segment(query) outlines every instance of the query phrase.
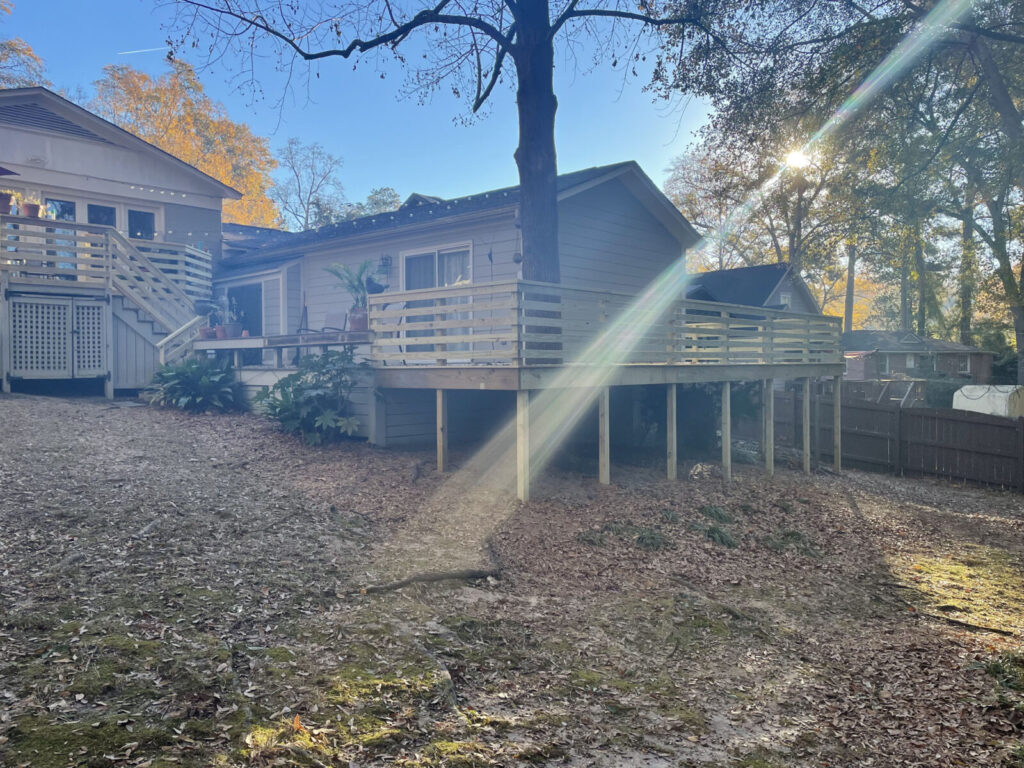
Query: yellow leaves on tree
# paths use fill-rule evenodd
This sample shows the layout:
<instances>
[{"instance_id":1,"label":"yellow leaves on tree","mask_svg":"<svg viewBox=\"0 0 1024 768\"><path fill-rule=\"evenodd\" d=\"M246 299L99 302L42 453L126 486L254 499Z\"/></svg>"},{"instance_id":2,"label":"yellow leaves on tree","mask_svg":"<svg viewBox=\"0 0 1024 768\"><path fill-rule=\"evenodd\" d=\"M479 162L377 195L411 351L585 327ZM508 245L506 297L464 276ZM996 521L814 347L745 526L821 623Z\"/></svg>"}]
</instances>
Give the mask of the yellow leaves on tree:
<instances>
[{"instance_id":1,"label":"yellow leaves on tree","mask_svg":"<svg viewBox=\"0 0 1024 768\"><path fill-rule=\"evenodd\" d=\"M44 85L50 85L45 77L43 60L37 55L30 45L20 38L9 38L0 40L0 88L14 88ZM14 6L9 0L0 0L0 18L11 14Z\"/></svg>"},{"instance_id":2,"label":"yellow leaves on tree","mask_svg":"<svg viewBox=\"0 0 1024 768\"><path fill-rule=\"evenodd\" d=\"M241 200L224 202L224 221L272 227L280 225L279 210L267 194L272 183L270 175L276 164L266 139L255 135L247 125L230 119L223 105L208 98L193 68L184 62L173 62L171 71L156 78L127 66L107 65L102 78L95 83L97 92L91 109L112 122L244 194Z\"/></svg>"}]
</instances>

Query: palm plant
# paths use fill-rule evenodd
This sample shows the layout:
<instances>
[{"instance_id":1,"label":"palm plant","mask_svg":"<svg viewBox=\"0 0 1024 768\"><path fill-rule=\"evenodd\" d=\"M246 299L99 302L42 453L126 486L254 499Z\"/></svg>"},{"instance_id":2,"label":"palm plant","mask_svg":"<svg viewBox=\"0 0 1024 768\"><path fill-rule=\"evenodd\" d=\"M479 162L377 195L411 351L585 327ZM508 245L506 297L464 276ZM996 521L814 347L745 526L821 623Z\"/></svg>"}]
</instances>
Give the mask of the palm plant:
<instances>
[{"instance_id":1,"label":"palm plant","mask_svg":"<svg viewBox=\"0 0 1024 768\"><path fill-rule=\"evenodd\" d=\"M357 268L336 263L325 268L325 270L336 277L342 283L353 299L353 309L360 308L364 310L367 306L367 295L366 280L374 263L370 260L365 260Z\"/></svg>"}]
</instances>

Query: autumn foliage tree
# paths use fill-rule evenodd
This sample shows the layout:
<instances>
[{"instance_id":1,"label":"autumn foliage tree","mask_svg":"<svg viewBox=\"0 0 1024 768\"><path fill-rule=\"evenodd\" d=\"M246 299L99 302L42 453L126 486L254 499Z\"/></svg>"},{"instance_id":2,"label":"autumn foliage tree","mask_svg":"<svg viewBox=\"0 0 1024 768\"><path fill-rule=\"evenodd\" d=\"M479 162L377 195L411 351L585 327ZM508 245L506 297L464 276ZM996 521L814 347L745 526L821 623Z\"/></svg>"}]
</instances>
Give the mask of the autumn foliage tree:
<instances>
[{"instance_id":1,"label":"autumn foliage tree","mask_svg":"<svg viewBox=\"0 0 1024 768\"><path fill-rule=\"evenodd\" d=\"M269 195L276 162L266 139L255 135L247 125L230 119L224 107L207 96L193 68L180 61L171 63L171 71L156 78L128 66L107 65L103 77L95 83L96 95L89 108L110 121L241 192L243 199L224 203L224 221L267 227L279 226L281 218L277 206Z\"/></svg>"},{"instance_id":2,"label":"autumn foliage tree","mask_svg":"<svg viewBox=\"0 0 1024 768\"><path fill-rule=\"evenodd\" d=\"M44 72L44 63L29 44L20 38L0 38L0 88L16 88L32 86L48 85ZM12 13L14 6L9 0L0 0L0 20Z\"/></svg>"}]
</instances>

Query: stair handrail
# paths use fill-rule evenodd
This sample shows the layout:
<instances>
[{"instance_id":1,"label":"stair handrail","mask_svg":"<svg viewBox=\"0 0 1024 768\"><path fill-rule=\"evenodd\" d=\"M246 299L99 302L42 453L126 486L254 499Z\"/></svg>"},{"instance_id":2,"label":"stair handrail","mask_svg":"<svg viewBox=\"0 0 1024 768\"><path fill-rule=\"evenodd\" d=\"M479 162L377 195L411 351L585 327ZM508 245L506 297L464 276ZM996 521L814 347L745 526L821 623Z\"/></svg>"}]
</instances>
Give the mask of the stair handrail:
<instances>
[{"instance_id":1,"label":"stair handrail","mask_svg":"<svg viewBox=\"0 0 1024 768\"><path fill-rule=\"evenodd\" d=\"M192 318L194 311L193 301L181 288L138 250L131 242L115 229L109 231L110 240L123 250L125 258L113 258L113 248L111 248L112 266L113 273L121 272L124 279L116 282L117 287L130 298L142 305L144 310L155 316L168 332L173 332ZM145 285L160 301L170 305L168 313L154 308L130 282L138 281Z\"/></svg>"},{"instance_id":2,"label":"stair handrail","mask_svg":"<svg viewBox=\"0 0 1024 768\"><path fill-rule=\"evenodd\" d=\"M201 323L206 319L205 316L197 315L184 324L155 343L157 349L161 366L167 364L167 351L169 346L181 337L187 335L192 331L196 330ZM185 340L185 346L189 343L194 336Z\"/></svg>"}]
</instances>

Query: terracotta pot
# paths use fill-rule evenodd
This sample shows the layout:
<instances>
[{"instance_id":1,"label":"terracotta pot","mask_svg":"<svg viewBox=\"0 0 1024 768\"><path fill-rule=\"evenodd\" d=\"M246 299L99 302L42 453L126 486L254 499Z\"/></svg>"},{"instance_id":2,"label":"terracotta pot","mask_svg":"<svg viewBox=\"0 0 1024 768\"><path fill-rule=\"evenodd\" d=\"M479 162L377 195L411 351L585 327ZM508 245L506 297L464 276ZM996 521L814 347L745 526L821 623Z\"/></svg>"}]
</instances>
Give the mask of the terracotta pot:
<instances>
[{"instance_id":1,"label":"terracotta pot","mask_svg":"<svg viewBox=\"0 0 1024 768\"><path fill-rule=\"evenodd\" d=\"M225 323L223 327L224 329L226 338L238 338L241 336L242 328L242 324L238 322Z\"/></svg>"},{"instance_id":2,"label":"terracotta pot","mask_svg":"<svg viewBox=\"0 0 1024 768\"><path fill-rule=\"evenodd\" d=\"M223 339L227 338L226 329L224 325L218 325L214 327L215 339Z\"/></svg>"},{"instance_id":3,"label":"terracotta pot","mask_svg":"<svg viewBox=\"0 0 1024 768\"><path fill-rule=\"evenodd\" d=\"M34 203L25 203L21 204L23 215L30 218L39 218L41 210L40 204Z\"/></svg>"},{"instance_id":4,"label":"terracotta pot","mask_svg":"<svg viewBox=\"0 0 1024 768\"><path fill-rule=\"evenodd\" d=\"M216 327L202 327L199 331L199 338L203 340L211 340L217 338L217 334Z\"/></svg>"},{"instance_id":5,"label":"terracotta pot","mask_svg":"<svg viewBox=\"0 0 1024 768\"><path fill-rule=\"evenodd\" d=\"M351 331L364 331L368 330L368 317L367 308L352 308L349 313L348 328Z\"/></svg>"}]
</instances>

